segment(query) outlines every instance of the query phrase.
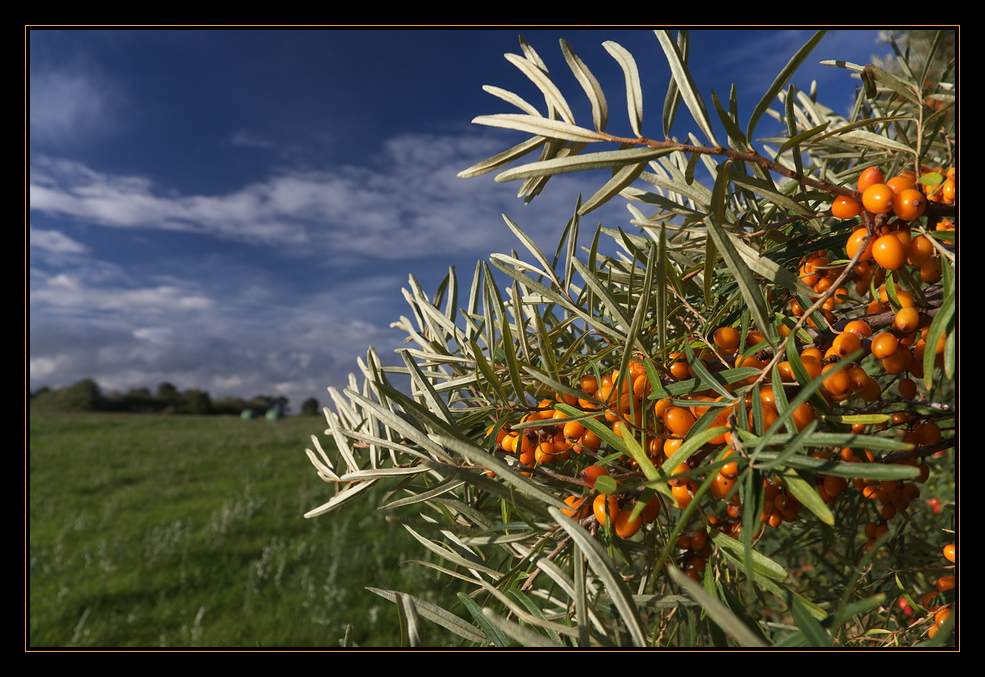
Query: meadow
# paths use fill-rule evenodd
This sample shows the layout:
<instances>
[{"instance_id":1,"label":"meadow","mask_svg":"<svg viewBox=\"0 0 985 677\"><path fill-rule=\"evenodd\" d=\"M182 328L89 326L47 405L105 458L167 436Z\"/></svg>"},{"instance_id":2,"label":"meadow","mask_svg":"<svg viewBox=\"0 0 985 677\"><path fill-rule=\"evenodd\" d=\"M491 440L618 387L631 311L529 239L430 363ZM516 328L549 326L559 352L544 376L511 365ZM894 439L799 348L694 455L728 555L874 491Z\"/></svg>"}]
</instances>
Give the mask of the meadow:
<instances>
[{"instance_id":1,"label":"meadow","mask_svg":"<svg viewBox=\"0 0 985 677\"><path fill-rule=\"evenodd\" d=\"M27 644L28 649L208 647L217 648L386 648L400 645L396 605L365 589L366 585L403 591L454 607L455 591L441 589L430 568L406 561L423 551L403 526L388 521L371 500L356 502L333 514L305 520L302 514L328 500L335 490L317 477L304 451L326 426L320 417L290 417L276 421L215 417L97 414L32 414L29 419L27 498ZM443 643L439 628L427 623L431 646Z\"/></svg>"}]
</instances>

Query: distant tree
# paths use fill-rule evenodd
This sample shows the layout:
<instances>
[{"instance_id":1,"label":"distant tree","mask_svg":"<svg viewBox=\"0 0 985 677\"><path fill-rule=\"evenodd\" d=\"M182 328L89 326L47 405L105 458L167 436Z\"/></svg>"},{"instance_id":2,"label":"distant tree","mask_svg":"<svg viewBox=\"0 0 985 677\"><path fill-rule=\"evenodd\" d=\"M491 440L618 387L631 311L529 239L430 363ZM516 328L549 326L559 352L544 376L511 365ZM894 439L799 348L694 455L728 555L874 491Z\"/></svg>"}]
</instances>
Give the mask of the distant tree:
<instances>
[{"instance_id":1,"label":"distant tree","mask_svg":"<svg viewBox=\"0 0 985 677\"><path fill-rule=\"evenodd\" d=\"M212 406L212 413L222 415L232 415L239 416L242 411L249 406L242 398L230 396L224 396L213 401Z\"/></svg>"},{"instance_id":2,"label":"distant tree","mask_svg":"<svg viewBox=\"0 0 985 677\"><path fill-rule=\"evenodd\" d=\"M168 413L177 413L182 409L183 401L183 397L179 390L170 382L162 382L158 387L155 398L158 404L158 408Z\"/></svg>"},{"instance_id":3,"label":"distant tree","mask_svg":"<svg viewBox=\"0 0 985 677\"><path fill-rule=\"evenodd\" d=\"M37 397L45 394L51 392L51 388L46 385L39 388L39 389L31 393L30 394L30 398L33 399Z\"/></svg>"},{"instance_id":4,"label":"distant tree","mask_svg":"<svg viewBox=\"0 0 985 677\"><path fill-rule=\"evenodd\" d=\"M283 396L261 395L256 395L246 403L246 406L255 410L260 414L264 414L271 409L277 409L282 415L288 412L288 405L289 399Z\"/></svg>"},{"instance_id":5,"label":"distant tree","mask_svg":"<svg viewBox=\"0 0 985 677\"><path fill-rule=\"evenodd\" d=\"M127 402L124 394L117 390L114 390L104 396L103 407L106 411L126 411Z\"/></svg>"},{"instance_id":6,"label":"distant tree","mask_svg":"<svg viewBox=\"0 0 985 677\"><path fill-rule=\"evenodd\" d=\"M212 413L212 405L211 398L208 392L196 389L191 389L184 392L184 402L183 413L195 415L207 415Z\"/></svg>"},{"instance_id":7,"label":"distant tree","mask_svg":"<svg viewBox=\"0 0 985 677\"><path fill-rule=\"evenodd\" d=\"M320 410L318 400L312 396L304 401L301 406L301 415L306 416L317 416Z\"/></svg>"},{"instance_id":8,"label":"distant tree","mask_svg":"<svg viewBox=\"0 0 985 677\"><path fill-rule=\"evenodd\" d=\"M135 413L145 413L155 411L155 398L147 387L132 388L124 397L125 402L122 406L123 410Z\"/></svg>"},{"instance_id":9,"label":"distant tree","mask_svg":"<svg viewBox=\"0 0 985 677\"><path fill-rule=\"evenodd\" d=\"M39 410L50 411L79 412L84 411L96 411L104 408L105 400L97 383L92 378L85 378L70 386L53 390L49 390L35 397L35 405Z\"/></svg>"}]
</instances>

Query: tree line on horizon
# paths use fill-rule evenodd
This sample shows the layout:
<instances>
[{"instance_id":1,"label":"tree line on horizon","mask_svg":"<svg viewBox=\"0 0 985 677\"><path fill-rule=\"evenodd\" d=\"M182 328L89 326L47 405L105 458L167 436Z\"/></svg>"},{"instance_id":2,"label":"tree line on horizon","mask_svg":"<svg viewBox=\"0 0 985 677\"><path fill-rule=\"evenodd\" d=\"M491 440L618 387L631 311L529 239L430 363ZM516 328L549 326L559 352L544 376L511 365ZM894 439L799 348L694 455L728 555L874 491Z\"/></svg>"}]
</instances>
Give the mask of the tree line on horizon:
<instances>
[{"instance_id":1,"label":"tree line on horizon","mask_svg":"<svg viewBox=\"0 0 985 677\"><path fill-rule=\"evenodd\" d=\"M257 395L250 398L227 396L213 399L207 391L199 389L189 389L181 391L169 382L162 382L154 392L145 387L134 388L125 393L114 391L105 394L93 378L85 378L73 384L59 388L44 386L28 394L32 410L46 412L105 412L154 413L174 415L240 415L249 409L260 417L273 410L285 416L289 410L289 399L281 395ZM300 415L317 415L320 410L317 400L312 397L304 401L301 406Z\"/></svg>"}]
</instances>

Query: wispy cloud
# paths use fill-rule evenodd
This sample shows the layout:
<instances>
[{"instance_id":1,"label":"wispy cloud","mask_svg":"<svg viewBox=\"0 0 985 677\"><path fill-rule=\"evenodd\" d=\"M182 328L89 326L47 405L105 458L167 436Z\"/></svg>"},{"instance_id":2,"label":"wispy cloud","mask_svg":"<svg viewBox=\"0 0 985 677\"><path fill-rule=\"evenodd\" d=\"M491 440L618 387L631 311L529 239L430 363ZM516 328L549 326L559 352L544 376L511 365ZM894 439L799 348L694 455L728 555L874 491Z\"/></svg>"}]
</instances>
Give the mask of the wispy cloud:
<instances>
[{"instance_id":1,"label":"wispy cloud","mask_svg":"<svg viewBox=\"0 0 985 677\"><path fill-rule=\"evenodd\" d=\"M30 76L30 130L32 145L44 147L85 144L116 130L124 123L119 111L125 104L125 98L120 87L86 60L79 58L74 63L55 67L32 65Z\"/></svg>"},{"instance_id":2,"label":"wispy cloud","mask_svg":"<svg viewBox=\"0 0 985 677\"><path fill-rule=\"evenodd\" d=\"M508 190L488 191L489 181L457 179L456 173L471 163L501 149L495 144L459 136L407 135L392 140L384 146L385 154L374 166L345 165L322 171L283 170L267 179L218 195L182 195L157 184L147 177L119 175L100 171L76 161L40 155L32 159L30 191L31 211L97 226L193 232L225 240L260 243L282 249L315 252L330 258L356 256L390 260L409 259L427 255L481 251L501 239L487 228L476 227L478 217L495 224L500 212L517 205Z\"/></svg>"},{"instance_id":3,"label":"wispy cloud","mask_svg":"<svg viewBox=\"0 0 985 677\"><path fill-rule=\"evenodd\" d=\"M572 211L579 185L573 178L557 177L559 185L526 209L515 199L516 186L498 186L488 177L462 181L456 172L503 149L502 141L452 134L445 136L405 135L383 144L380 156L363 165L342 165L317 171L281 168L266 179L214 195L185 195L144 176L113 174L74 160L42 155L31 158L31 209L37 223L33 238L38 251L74 250L74 260L31 270L31 385L62 385L95 374L103 388L124 390L169 381L181 388L204 388L214 394L252 395L275 388L295 403L332 385L341 387L369 346L375 346L390 365L404 337L389 324L409 312L399 292L410 274L439 279L451 264L468 277L477 259L518 246L499 215L508 211L550 250ZM127 229L150 241L157 231L184 231L201 236L212 254L170 258L164 263L103 259L102 245L84 237L95 227ZM268 266L270 258L299 260L292 275ZM76 318L86 318L87 327L80 330ZM57 227L72 227L72 235L62 234Z\"/></svg>"},{"instance_id":4,"label":"wispy cloud","mask_svg":"<svg viewBox=\"0 0 985 677\"><path fill-rule=\"evenodd\" d=\"M88 247L56 230L44 230L31 227L29 233L30 247L56 255L67 254L84 254L89 251Z\"/></svg>"}]
</instances>

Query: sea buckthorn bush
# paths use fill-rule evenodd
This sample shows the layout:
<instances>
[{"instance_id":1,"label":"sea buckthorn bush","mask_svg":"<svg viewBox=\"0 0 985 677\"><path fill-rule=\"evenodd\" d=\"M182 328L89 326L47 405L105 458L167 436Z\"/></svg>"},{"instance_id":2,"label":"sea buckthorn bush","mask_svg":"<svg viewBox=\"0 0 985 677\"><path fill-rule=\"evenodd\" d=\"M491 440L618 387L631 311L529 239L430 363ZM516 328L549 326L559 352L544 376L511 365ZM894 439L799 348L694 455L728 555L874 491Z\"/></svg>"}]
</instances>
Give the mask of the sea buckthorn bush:
<instances>
[{"instance_id":1,"label":"sea buckthorn bush","mask_svg":"<svg viewBox=\"0 0 985 677\"><path fill-rule=\"evenodd\" d=\"M546 250L511 219L504 219L523 252L498 253L478 263L466 289L452 271L431 296L412 277L406 295L413 313L396 323L414 345L400 351L402 367L387 367L372 349L345 391L331 390L326 445L315 435L308 457L335 494L307 517L339 510L377 482L392 485L381 507L442 559L434 574L463 588L457 606L445 609L396 591L371 589L392 602L407 644L415 645L419 622L437 623L464 646L653 647L952 646L955 620L955 266L957 217L953 64L943 31L913 61L902 48L896 70L824 60L861 83L849 119L788 84L793 73L814 52L822 31L797 52L740 126L738 93L707 103L687 70L688 33L654 32L673 76L661 116L643 122L642 74L633 56L615 42L603 44L624 71L628 114L617 135L614 111L589 67L562 42L563 61L583 90L563 94L537 51L521 38L521 54L507 57L545 96L543 110L500 88L489 89L521 112L479 116L474 123L524 132L529 139L460 173L463 178L498 171L497 181L520 181L519 196L530 202L557 173L604 170L597 190L559 221L558 244ZM583 232L583 217L612 198L628 201L630 223ZM690 114L696 129L685 142L668 137L679 106ZM756 129L770 116L783 123L784 136L756 142ZM567 100L587 95L593 119L577 123Z\"/></svg>"}]
</instances>

